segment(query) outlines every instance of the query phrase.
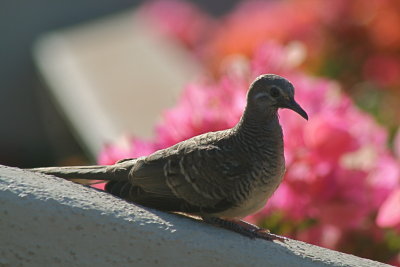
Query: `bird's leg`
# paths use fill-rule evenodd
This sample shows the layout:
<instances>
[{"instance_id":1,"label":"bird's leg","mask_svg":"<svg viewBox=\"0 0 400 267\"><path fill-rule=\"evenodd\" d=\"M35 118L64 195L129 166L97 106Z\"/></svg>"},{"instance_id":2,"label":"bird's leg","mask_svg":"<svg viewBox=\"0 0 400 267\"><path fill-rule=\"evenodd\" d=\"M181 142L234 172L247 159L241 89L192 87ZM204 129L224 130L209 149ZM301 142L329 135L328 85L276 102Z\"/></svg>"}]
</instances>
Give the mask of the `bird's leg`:
<instances>
[{"instance_id":1,"label":"bird's leg","mask_svg":"<svg viewBox=\"0 0 400 267\"><path fill-rule=\"evenodd\" d=\"M202 219L207 223L223 228L239 233L243 235L251 238L255 238L254 233L253 231L248 231L246 228L239 224L233 221L223 219L216 217L202 216Z\"/></svg>"},{"instance_id":2,"label":"bird's leg","mask_svg":"<svg viewBox=\"0 0 400 267\"><path fill-rule=\"evenodd\" d=\"M259 238L264 239L269 241L278 240L284 242L287 238L272 234L268 230L260 228L252 224L245 222L241 220L230 220L218 218L219 217L202 216L203 220L208 223L223 228L230 230L251 238Z\"/></svg>"},{"instance_id":3,"label":"bird's leg","mask_svg":"<svg viewBox=\"0 0 400 267\"><path fill-rule=\"evenodd\" d=\"M256 238L261 238L269 240L278 240L282 242L286 241L288 239L285 237L273 234L267 229L261 228L255 225L245 221L241 220L235 220L236 223L249 230L255 233L256 233Z\"/></svg>"}]
</instances>

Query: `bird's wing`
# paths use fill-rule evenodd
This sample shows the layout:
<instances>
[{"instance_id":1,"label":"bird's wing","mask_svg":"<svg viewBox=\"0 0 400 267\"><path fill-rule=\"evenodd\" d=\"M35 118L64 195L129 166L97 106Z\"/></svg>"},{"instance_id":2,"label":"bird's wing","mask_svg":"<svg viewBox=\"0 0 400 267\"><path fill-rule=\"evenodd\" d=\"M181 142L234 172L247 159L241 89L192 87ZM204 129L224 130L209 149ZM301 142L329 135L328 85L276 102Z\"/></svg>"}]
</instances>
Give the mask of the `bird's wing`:
<instances>
[{"instance_id":1,"label":"bird's wing","mask_svg":"<svg viewBox=\"0 0 400 267\"><path fill-rule=\"evenodd\" d=\"M132 184L142 189L146 192L167 198L178 198L183 200L192 206L199 207L205 212L220 211L230 207L235 204L232 197L232 193L240 177L246 171L242 161L241 163L232 153L227 153L219 146L212 143L199 144L195 138L167 149L159 151L152 155L137 162L132 170L131 180Z\"/></svg>"}]
</instances>

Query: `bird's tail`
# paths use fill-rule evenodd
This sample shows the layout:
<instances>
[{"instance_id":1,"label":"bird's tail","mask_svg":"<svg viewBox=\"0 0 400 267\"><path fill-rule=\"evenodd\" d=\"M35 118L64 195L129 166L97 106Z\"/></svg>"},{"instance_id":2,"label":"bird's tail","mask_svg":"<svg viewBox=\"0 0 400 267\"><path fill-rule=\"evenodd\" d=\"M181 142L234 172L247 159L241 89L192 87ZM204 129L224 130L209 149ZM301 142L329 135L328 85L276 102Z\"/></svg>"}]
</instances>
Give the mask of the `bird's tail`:
<instances>
[{"instance_id":1,"label":"bird's tail","mask_svg":"<svg viewBox=\"0 0 400 267\"><path fill-rule=\"evenodd\" d=\"M103 165L81 166L55 167L50 167L27 169L27 170L40 173L52 175L62 178L69 179L77 179L100 180L106 180L123 181L128 179L129 171L133 164L128 164L123 163L112 165Z\"/></svg>"}]
</instances>

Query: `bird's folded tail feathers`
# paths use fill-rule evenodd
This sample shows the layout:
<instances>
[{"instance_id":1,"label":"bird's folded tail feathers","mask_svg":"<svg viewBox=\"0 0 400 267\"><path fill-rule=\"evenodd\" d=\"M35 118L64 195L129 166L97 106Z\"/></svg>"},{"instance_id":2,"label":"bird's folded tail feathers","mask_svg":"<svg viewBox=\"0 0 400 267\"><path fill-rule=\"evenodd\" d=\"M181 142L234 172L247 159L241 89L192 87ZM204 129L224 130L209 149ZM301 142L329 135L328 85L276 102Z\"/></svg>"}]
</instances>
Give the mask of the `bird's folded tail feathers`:
<instances>
[{"instance_id":1,"label":"bird's folded tail feathers","mask_svg":"<svg viewBox=\"0 0 400 267\"><path fill-rule=\"evenodd\" d=\"M48 167L28 169L27 170L55 176L62 178L69 179L77 179L100 180L126 180L129 172L129 168L125 168L118 164L114 165L103 165L81 166L53 167Z\"/></svg>"}]
</instances>

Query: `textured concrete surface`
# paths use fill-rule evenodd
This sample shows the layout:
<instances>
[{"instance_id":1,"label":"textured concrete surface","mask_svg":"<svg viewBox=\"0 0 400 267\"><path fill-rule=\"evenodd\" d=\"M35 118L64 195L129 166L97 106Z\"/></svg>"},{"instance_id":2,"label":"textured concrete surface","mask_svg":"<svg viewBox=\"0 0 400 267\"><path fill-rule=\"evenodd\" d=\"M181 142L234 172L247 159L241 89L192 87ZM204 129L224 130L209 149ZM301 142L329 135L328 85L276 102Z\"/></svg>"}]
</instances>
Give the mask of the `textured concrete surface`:
<instances>
[{"instance_id":1,"label":"textured concrete surface","mask_svg":"<svg viewBox=\"0 0 400 267\"><path fill-rule=\"evenodd\" d=\"M0 266L157 266L305 266L309 267L324 266L388 266L380 263L329 250L292 240L285 243L248 239L237 234L177 215L139 207L102 192L51 176L40 175L14 168L0 167Z\"/></svg>"}]
</instances>

